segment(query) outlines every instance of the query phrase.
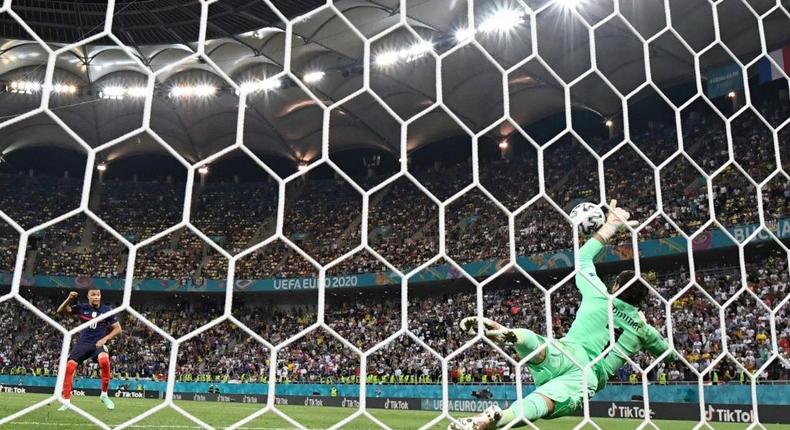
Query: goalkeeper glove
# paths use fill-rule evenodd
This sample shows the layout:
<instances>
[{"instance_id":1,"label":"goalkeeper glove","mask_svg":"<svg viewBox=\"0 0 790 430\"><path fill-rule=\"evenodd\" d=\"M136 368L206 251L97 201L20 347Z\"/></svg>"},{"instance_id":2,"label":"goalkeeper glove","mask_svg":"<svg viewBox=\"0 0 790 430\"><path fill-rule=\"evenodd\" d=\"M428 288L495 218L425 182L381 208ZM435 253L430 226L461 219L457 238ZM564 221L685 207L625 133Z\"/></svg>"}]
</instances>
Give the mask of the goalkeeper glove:
<instances>
[{"instance_id":1,"label":"goalkeeper glove","mask_svg":"<svg viewBox=\"0 0 790 430\"><path fill-rule=\"evenodd\" d=\"M483 330L483 335L493 341L500 343L515 343L517 339L515 332L488 318L482 318ZM472 335L476 334L478 325L478 317L474 316L475 317L466 317L459 323L461 330L468 334Z\"/></svg>"},{"instance_id":2,"label":"goalkeeper glove","mask_svg":"<svg viewBox=\"0 0 790 430\"><path fill-rule=\"evenodd\" d=\"M638 221L633 220L629 221L630 213L621 208L617 207L617 200L613 199L610 202L610 209L605 224L599 229L597 233L601 240L607 243L616 233L627 225L633 228L639 225Z\"/></svg>"}]
</instances>

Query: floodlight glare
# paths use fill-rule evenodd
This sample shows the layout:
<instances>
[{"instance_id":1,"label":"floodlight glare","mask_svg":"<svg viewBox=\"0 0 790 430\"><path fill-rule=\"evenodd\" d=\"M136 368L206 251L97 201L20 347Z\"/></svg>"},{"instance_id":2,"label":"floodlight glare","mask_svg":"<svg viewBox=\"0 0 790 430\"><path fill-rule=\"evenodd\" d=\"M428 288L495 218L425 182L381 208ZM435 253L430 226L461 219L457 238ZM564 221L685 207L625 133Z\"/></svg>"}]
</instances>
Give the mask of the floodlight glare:
<instances>
[{"instance_id":1,"label":"floodlight glare","mask_svg":"<svg viewBox=\"0 0 790 430\"><path fill-rule=\"evenodd\" d=\"M397 62L399 58L399 53L396 51L388 51L378 55L376 58L376 63L381 66L388 66L393 64Z\"/></svg>"},{"instance_id":2,"label":"floodlight glare","mask_svg":"<svg viewBox=\"0 0 790 430\"><path fill-rule=\"evenodd\" d=\"M194 87L194 95L196 96L200 96L204 97L213 95L217 92L217 88L211 85L207 85L203 84L204 85L198 85Z\"/></svg>"},{"instance_id":3,"label":"floodlight glare","mask_svg":"<svg viewBox=\"0 0 790 430\"><path fill-rule=\"evenodd\" d=\"M261 90L268 91L276 89L281 87L282 83L280 79L273 78L269 78L259 82L259 87Z\"/></svg>"},{"instance_id":4,"label":"floodlight glare","mask_svg":"<svg viewBox=\"0 0 790 430\"><path fill-rule=\"evenodd\" d=\"M51 90L55 93L62 94L74 94L76 91L76 87L73 85L57 83L53 85L53 90Z\"/></svg>"},{"instance_id":5,"label":"floodlight glare","mask_svg":"<svg viewBox=\"0 0 790 430\"><path fill-rule=\"evenodd\" d=\"M147 88L145 87L130 87L126 89L126 94L131 97L142 98L140 97L145 97L147 93Z\"/></svg>"},{"instance_id":6,"label":"floodlight glare","mask_svg":"<svg viewBox=\"0 0 790 430\"><path fill-rule=\"evenodd\" d=\"M325 72L321 71L314 71L316 72L311 72L304 75L303 79L305 83L314 83L320 81L325 76Z\"/></svg>"},{"instance_id":7,"label":"floodlight glare","mask_svg":"<svg viewBox=\"0 0 790 430\"><path fill-rule=\"evenodd\" d=\"M32 81L13 81L10 86L12 92L32 94L41 90L41 83Z\"/></svg>"},{"instance_id":8,"label":"floodlight glare","mask_svg":"<svg viewBox=\"0 0 790 430\"><path fill-rule=\"evenodd\" d=\"M474 37L475 31L470 28L464 28L457 30L454 35L455 38L457 42L461 42L465 41Z\"/></svg>"},{"instance_id":9,"label":"floodlight glare","mask_svg":"<svg viewBox=\"0 0 790 430\"><path fill-rule=\"evenodd\" d=\"M400 50L388 51L378 54L375 61L377 65L384 67L392 65L400 61L409 62L415 61L423 56L427 53L433 50L433 42L423 40L408 47Z\"/></svg>"},{"instance_id":10,"label":"floodlight glare","mask_svg":"<svg viewBox=\"0 0 790 430\"><path fill-rule=\"evenodd\" d=\"M433 50L433 43L426 41L422 41L413 45L407 50L403 52L402 56L405 56L407 61L413 61L421 57L425 54Z\"/></svg>"},{"instance_id":11,"label":"floodlight glare","mask_svg":"<svg viewBox=\"0 0 790 430\"><path fill-rule=\"evenodd\" d=\"M100 93L100 97L106 99L122 99L126 93L126 89L122 87L118 86L107 86L102 89Z\"/></svg>"},{"instance_id":12,"label":"floodlight glare","mask_svg":"<svg viewBox=\"0 0 790 430\"><path fill-rule=\"evenodd\" d=\"M573 9L580 5L582 2L582 0L556 0L556 2L555 3L566 9Z\"/></svg>"},{"instance_id":13,"label":"floodlight glare","mask_svg":"<svg viewBox=\"0 0 790 430\"><path fill-rule=\"evenodd\" d=\"M511 30L519 25L525 23L523 10L501 10L496 12L482 22L478 28L479 31L486 33L498 32L503 33Z\"/></svg>"},{"instance_id":14,"label":"floodlight glare","mask_svg":"<svg viewBox=\"0 0 790 430\"><path fill-rule=\"evenodd\" d=\"M194 89L193 87L185 86L175 86L171 89L170 93L171 97L180 97L189 96L193 94L194 93Z\"/></svg>"},{"instance_id":15,"label":"floodlight glare","mask_svg":"<svg viewBox=\"0 0 790 430\"><path fill-rule=\"evenodd\" d=\"M245 92L250 93L258 91L268 91L276 89L281 87L282 83L280 79L274 78L267 78L269 79L260 80L248 81L241 84L241 90Z\"/></svg>"}]
</instances>

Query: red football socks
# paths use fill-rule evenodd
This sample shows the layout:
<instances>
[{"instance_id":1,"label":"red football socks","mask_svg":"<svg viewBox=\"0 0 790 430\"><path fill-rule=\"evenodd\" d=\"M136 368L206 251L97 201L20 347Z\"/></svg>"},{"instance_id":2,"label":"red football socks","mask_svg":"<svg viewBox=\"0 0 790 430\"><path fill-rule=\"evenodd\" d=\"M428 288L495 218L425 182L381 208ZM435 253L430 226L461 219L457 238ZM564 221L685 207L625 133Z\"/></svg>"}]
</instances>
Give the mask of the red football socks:
<instances>
[{"instance_id":1,"label":"red football socks","mask_svg":"<svg viewBox=\"0 0 790 430\"><path fill-rule=\"evenodd\" d=\"M100 369L101 385L101 389L102 393L106 393L108 390L111 372L110 365L110 360L108 356L103 354L98 359Z\"/></svg>"},{"instance_id":2,"label":"red football socks","mask_svg":"<svg viewBox=\"0 0 790 430\"><path fill-rule=\"evenodd\" d=\"M75 371L77 367L77 363L70 359L67 363L66 371L63 389L62 395L64 399L70 399L72 391L73 378Z\"/></svg>"}]
</instances>

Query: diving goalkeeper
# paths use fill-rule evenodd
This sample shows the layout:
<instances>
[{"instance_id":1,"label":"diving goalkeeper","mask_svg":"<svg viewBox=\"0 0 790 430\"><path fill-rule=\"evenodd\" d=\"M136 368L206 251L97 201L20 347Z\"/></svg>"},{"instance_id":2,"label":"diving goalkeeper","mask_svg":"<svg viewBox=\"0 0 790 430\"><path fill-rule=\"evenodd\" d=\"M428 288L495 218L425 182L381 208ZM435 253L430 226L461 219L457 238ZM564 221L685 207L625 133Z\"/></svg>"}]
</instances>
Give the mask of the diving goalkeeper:
<instances>
[{"instance_id":1,"label":"diving goalkeeper","mask_svg":"<svg viewBox=\"0 0 790 430\"><path fill-rule=\"evenodd\" d=\"M608 344L610 331L608 325L609 293L615 293L634 276L634 271L625 271L619 274L608 293L606 287L597 275L593 261L603 247L616 233L627 225L634 227L638 222L629 220L631 214L616 206L616 201L612 200L606 222L579 251L579 263L575 283L583 296L574 321L566 336L544 347L547 339L527 329L509 329L489 320L484 320L485 335L495 341L512 344L519 356L524 357L537 351L527 364L535 382L536 390L504 411L496 407L490 408L480 415L452 423L447 430L487 430L507 425L522 415L531 421L542 418L550 419L568 415L579 409L584 400L585 378L584 372L573 361L584 367L597 357ZM635 283L613 300L613 316L617 338L636 340L636 345L628 345L629 355L635 350L647 346L651 351L666 348L660 335L642 320L637 309L647 297L648 289L641 284ZM590 397L598 390L600 377L595 373L607 374L609 369L599 362L586 376L586 388ZM477 316L461 320L461 328L466 331L474 331L477 326Z\"/></svg>"}]
</instances>

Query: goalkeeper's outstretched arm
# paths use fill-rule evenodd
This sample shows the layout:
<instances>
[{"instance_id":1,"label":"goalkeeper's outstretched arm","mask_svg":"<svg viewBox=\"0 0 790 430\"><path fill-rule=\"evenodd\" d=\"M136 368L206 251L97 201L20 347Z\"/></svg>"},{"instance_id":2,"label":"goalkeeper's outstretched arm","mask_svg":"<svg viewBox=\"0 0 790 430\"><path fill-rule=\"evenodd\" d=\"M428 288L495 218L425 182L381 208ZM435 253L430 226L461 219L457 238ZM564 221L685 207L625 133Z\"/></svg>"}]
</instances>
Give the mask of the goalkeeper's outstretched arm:
<instances>
[{"instance_id":1,"label":"goalkeeper's outstretched arm","mask_svg":"<svg viewBox=\"0 0 790 430\"><path fill-rule=\"evenodd\" d=\"M605 295L607 291L606 287L597 275L594 263L595 258L600 252L605 244L621 229L627 225L633 227L639 224L637 221L629 221L630 215L626 210L617 207L617 200L610 200L610 210L605 223L579 250L579 267L575 278L577 287L583 295Z\"/></svg>"}]
</instances>

